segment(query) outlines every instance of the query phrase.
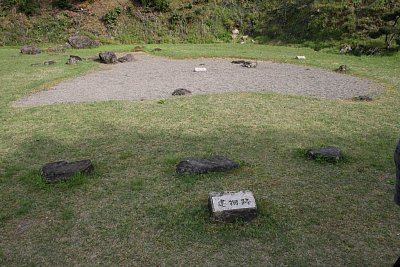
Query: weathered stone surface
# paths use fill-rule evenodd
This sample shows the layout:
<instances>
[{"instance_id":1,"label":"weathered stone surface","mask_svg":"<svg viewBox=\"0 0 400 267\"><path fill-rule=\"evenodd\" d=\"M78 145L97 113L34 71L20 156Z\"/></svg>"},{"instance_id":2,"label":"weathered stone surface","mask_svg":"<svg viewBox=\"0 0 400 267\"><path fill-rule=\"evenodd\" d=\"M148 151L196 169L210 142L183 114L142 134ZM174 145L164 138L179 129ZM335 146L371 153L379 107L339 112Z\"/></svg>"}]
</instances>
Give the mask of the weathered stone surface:
<instances>
[{"instance_id":1,"label":"weathered stone surface","mask_svg":"<svg viewBox=\"0 0 400 267\"><path fill-rule=\"evenodd\" d=\"M103 52L99 53L100 62L106 64L112 64L117 63L117 57L115 53L110 51L105 51L107 52Z\"/></svg>"},{"instance_id":2,"label":"weathered stone surface","mask_svg":"<svg viewBox=\"0 0 400 267\"><path fill-rule=\"evenodd\" d=\"M33 55L40 54L41 52L41 51L38 47L32 46L25 46L21 48L20 52L23 54L29 55Z\"/></svg>"},{"instance_id":3,"label":"weathered stone surface","mask_svg":"<svg viewBox=\"0 0 400 267\"><path fill-rule=\"evenodd\" d=\"M208 70L204 67L195 67L194 72L205 72Z\"/></svg>"},{"instance_id":4,"label":"weathered stone surface","mask_svg":"<svg viewBox=\"0 0 400 267\"><path fill-rule=\"evenodd\" d=\"M336 70L336 71L341 72L345 72L349 70L349 67L346 65L343 65L339 66Z\"/></svg>"},{"instance_id":5,"label":"weathered stone surface","mask_svg":"<svg viewBox=\"0 0 400 267\"><path fill-rule=\"evenodd\" d=\"M400 139L395 150L394 157L394 159L396 167L396 177L395 194L395 201L399 206L400 204Z\"/></svg>"},{"instance_id":6,"label":"weathered stone surface","mask_svg":"<svg viewBox=\"0 0 400 267\"><path fill-rule=\"evenodd\" d=\"M257 62L246 61L242 60L234 60L236 61L232 61L231 63L236 64L238 64L242 66L242 67L251 68L256 68L257 66Z\"/></svg>"},{"instance_id":7,"label":"weathered stone surface","mask_svg":"<svg viewBox=\"0 0 400 267\"><path fill-rule=\"evenodd\" d=\"M100 42L89 38L84 36L72 36L68 38L68 42L71 46L71 47L80 49L83 48L94 48L99 46L100 44Z\"/></svg>"},{"instance_id":8,"label":"weathered stone surface","mask_svg":"<svg viewBox=\"0 0 400 267\"><path fill-rule=\"evenodd\" d=\"M67 60L66 64L72 65L77 63L78 62L82 60L82 58L78 56L72 55L69 56L71 57Z\"/></svg>"},{"instance_id":9,"label":"weathered stone surface","mask_svg":"<svg viewBox=\"0 0 400 267\"><path fill-rule=\"evenodd\" d=\"M356 101L372 101L372 98L366 95L359 95L361 96L354 97L353 100Z\"/></svg>"},{"instance_id":10,"label":"weathered stone surface","mask_svg":"<svg viewBox=\"0 0 400 267\"><path fill-rule=\"evenodd\" d=\"M83 174L87 174L94 170L93 163L89 160L82 160L69 163L65 161L54 162L45 164L42 168L41 174L45 181L49 183L64 181L68 180L72 176L79 173Z\"/></svg>"},{"instance_id":11,"label":"weathered stone surface","mask_svg":"<svg viewBox=\"0 0 400 267\"><path fill-rule=\"evenodd\" d=\"M344 54L348 53L352 51L352 49L351 45L345 44L341 46L340 49L340 53Z\"/></svg>"},{"instance_id":12,"label":"weathered stone surface","mask_svg":"<svg viewBox=\"0 0 400 267\"><path fill-rule=\"evenodd\" d=\"M208 203L210 214L210 218L212 221L225 222L231 222L240 219L250 220L257 216L257 208L255 199L251 191L241 191L239 192L212 192L209 194Z\"/></svg>"},{"instance_id":13,"label":"weathered stone surface","mask_svg":"<svg viewBox=\"0 0 400 267\"><path fill-rule=\"evenodd\" d=\"M182 174L187 172L190 173L200 174L210 172L227 171L239 167L239 165L226 157L217 155L210 159L187 159L182 161L177 165L176 170L177 174Z\"/></svg>"},{"instance_id":14,"label":"weathered stone surface","mask_svg":"<svg viewBox=\"0 0 400 267\"><path fill-rule=\"evenodd\" d=\"M187 95L191 95L192 93L191 91L183 88L181 88L174 90L175 91L171 94L174 96L180 96Z\"/></svg>"},{"instance_id":15,"label":"weathered stone surface","mask_svg":"<svg viewBox=\"0 0 400 267\"><path fill-rule=\"evenodd\" d=\"M134 56L132 54L128 54L122 57L118 58L118 62L124 63L125 62L130 62L134 60Z\"/></svg>"},{"instance_id":16,"label":"weathered stone surface","mask_svg":"<svg viewBox=\"0 0 400 267\"><path fill-rule=\"evenodd\" d=\"M317 149L312 149L308 150L306 154L309 158L319 160L330 162L337 162L343 159L343 157L342 153L338 148L329 146L330 147L325 147Z\"/></svg>"}]
</instances>

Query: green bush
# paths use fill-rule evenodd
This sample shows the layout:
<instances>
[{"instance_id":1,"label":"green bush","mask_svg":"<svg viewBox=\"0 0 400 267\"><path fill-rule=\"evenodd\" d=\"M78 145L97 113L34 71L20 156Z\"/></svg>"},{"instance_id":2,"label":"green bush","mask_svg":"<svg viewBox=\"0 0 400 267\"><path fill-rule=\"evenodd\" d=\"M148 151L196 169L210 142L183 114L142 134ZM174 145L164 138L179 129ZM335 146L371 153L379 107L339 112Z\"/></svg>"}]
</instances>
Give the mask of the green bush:
<instances>
[{"instance_id":1,"label":"green bush","mask_svg":"<svg viewBox=\"0 0 400 267\"><path fill-rule=\"evenodd\" d=\"M168 0L141 0L142 5L145 7L150 8L156 11L164 12L169 11L169 7L170 3L169 4Z\"/></svg>"}]
</instances>

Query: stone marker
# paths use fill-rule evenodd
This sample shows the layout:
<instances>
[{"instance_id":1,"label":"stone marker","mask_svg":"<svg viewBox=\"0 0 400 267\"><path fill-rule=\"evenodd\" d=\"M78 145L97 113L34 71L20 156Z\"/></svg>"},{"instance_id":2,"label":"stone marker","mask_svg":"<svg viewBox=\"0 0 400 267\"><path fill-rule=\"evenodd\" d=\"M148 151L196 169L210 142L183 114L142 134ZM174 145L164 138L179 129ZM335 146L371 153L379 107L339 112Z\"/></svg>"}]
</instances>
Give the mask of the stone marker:
<instances>
[{"instance_id":1,"label":"stone marker","mask_svg":"<svg viewBox=\"0 0 400 267\"><path fill-rule=\"evenodd\" d=\"M304 60L307 58L304 56L296 56L296 59L300 60Z\"/></svg>"},{"instance_id":2,"label":"stone marker","mask_svg":"<svg viewBox=\"0 0 400 267\"><path fill-rule=\"evenodd\" d=\"M231 222L237 219L242 219L249 220L255 218L257 215L257 211L256 202L254 197L251 191L242 191L238 192L213 192L209 193L208 203L210 214L210 218L212 221L225 222Z\"/></svg>"},{"instance_id":3,"label":"stone marker","mask_svg":"<svg viewBox=\"0 0 400 267\"><path fill-rule=\"evenodd\" d=\"M69 56L71 57L67 60L66 64L73 65L82 60L82 58L78 56L72 55Z\"/></svg>"},{"instance_id":4,"label":"stone marker","mask_svg":"<svg viewBox=\"0 0 400 267\"><path fill-rule=\"evenodd\" d=\"M117 57L115 53L110 51L105 51L107 52L103 52L99 53L100 62L103 63L108 64L112 64L117 63Z\"/></svg>"},{"instance_id":5,"label":"stone marker","mask_svg":"<svg viewBox=\"0 0 400 267\"><path fill-rule=\"evenodd\" d=\"M134 61L134 56L131 54L126 54L125 56L118 58L118 62L122 63Z\"/></svg>"},{"instance_id":6,"label":"stone marker","mask_svg":"<svg viewBox=\"0 0 400 267\"><path fill-rule=\"evenodd\" d=\"M65 161L61 161L49 163L46 164L42 167L41 174L45 181L49 183L64 181L68 180L72 176L79 173L86 174L90 173L94 168L92 162L89 160L82 160L69 163Z\"/></svg>"},{"instance_id":7,"label":"stone marker","mask_svg":"<svg viewBox=\"0 0 400 267\"><path fill-rule=\"evenodd\" d=\"M329 162L337 162L343 159L343 157L342 153L338 148L329 146L330 147L325 147L317 149L311 149L306 152L307 156L312 159L321 160Z\"/></svg>"},{"instance_id":8,"label":"stone marker","mask_svg":"<svg viewBox=\"0 0 400 267\"><path fill-rule=\"evenodd\" d=\"M396 167L396 178L395 195L395 201L399 206L400 204L400 139L395 150L394 157L394 159Z\"/></svg>"},{"instance_id":9,"label":"stone marker","mask_svg":"<svg viewBox=\"0 0 400 267\"><path fill-rule=\"evenodd\" d=\"M181 88L174 90L175 91L171 94L174 96L192 95L190 94L192 94L191 91L183 88Z\"/></svg>"},{"instance_id":10,"label":"stone marker","mask_svg":"<svg viewBox=\"0 0 400 267\"><path fill-rule=\"evenodd\" d=\"M22 47L20 51L22 53L20 54L33 55L40 54L41 52L41 51L38 47L32 46L25 46L23 47Z\"/></svg>"},{"instance_id":11,"label":"stone marker","mask_svg":"<svg viewBox=\"0 0 400 267\"><path fill-rule=\"evenodd\" d=\"M176 168L176 172L179 174L188 173L200 174L210 172L227 171L239 167L239 164L238 164L223 156L216 155L212 158L208 160L209 159L187 159L179 162Z\"/></svg>"},{"instance_id":12,"label":"stone marker","mask_svg":"<svg viewBox=\"0 0 400 267\"><path fill-rule=\"evenodd\" d=\"M195 67L194 72L205 72L208 70L204 67Z\"/></svg>"}]
</instances>

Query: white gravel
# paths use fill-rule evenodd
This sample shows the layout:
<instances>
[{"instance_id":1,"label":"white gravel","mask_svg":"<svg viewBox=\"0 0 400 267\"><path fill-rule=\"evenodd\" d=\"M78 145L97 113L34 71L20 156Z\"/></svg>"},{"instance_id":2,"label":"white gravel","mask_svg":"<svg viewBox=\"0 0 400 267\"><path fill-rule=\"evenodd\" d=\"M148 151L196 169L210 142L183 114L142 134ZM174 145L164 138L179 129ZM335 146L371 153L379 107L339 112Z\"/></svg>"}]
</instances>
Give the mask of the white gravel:
<instances>
[{"instance_id":1,"label":"white gravel","mask_svg":"<svg viewBox=\"0 0 400 267\"><path fill-rule=\"evenodd\" d=\"M384 87L371 81L333 72L296 65L265 62L259 61L256 68L245 68L239 65L231 63L232 59L201 59L179 60L156 57L144 55L135 55L136 61L118 64L97 72L88 75L63 82L50 89L26 97L16 102L16 106L34 106L73 102L86 102L116 100L128 100L137 101L151 99L161 99L168 98L175 89L182 88L190 90L194 95L218 92L233 92L237 91L256 92L264 91L295 95L311 96L330 99L348 99L361 95L373 96L383 91ZM194 72L194 68L206 68L207 72Z\"/></svg>"}]
</instances>

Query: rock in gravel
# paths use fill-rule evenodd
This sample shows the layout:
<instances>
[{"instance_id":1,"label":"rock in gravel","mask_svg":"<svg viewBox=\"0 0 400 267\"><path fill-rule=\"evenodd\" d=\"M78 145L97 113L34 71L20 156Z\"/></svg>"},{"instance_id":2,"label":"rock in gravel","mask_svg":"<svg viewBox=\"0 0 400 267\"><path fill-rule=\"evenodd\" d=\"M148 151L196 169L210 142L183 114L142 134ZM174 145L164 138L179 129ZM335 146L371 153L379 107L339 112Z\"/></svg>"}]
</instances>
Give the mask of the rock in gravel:
<instances>
[{"instance_id":1,"label":"rock in gravel","mask_svg":"<svg viewBox=\"0 0 400 267\"><path fill-rule=\"evenodd\" d=\"M395 194L395 201L399 206L400 204L400 140L399 140L395 150L394 157L394 159L396 167L396 177Z\"/></svg>"},{"instance_id":2,"label":"rock in gravel","mask_svg":"<svg viewBox=\"0 0 400 267\"><path fill-rule=\"evenodd\" d=\"M32 46L25 46L21 48L20 52L23 54L29 55L33 55L40 54L41 52L41 51L38 47Z\"/></svg>"},{"instance_id":3,"label":"rock in gravel","mask_svg":"<svg viewBox=\"0 0 400 267\"><path fill-rule=\"evenodd\" d=\"M51 183L63 181L67 180L74 175L79 173L84 174L88 174L93 171L94 168L92 162L89 160L82 160L69 163L65 161L61 161L49 163L45 164L42 168L41 173L42 176L46 182Z\"/></svg>"},{"instance_id":4,"label":"rock in gravel","mask_svg":"<svg viewBox=\"0 0 400 267\"><path fill-rule=\"evenodd\" d=\"M227 171L239 167L239 165L231 160L223 156L217 155L210 159L187 159L180 162L178 164L176 167L176 173L181 174L185 173L200 174L210 172L214 172Z\"/></svg>"},{"instance_id":5,"label":"rock in gravel","mask_svg":"<svg viewBox=\"0 0 400 267\"><path fill-rule=\"evenodd\" d=\"M255 199L251 191L241 191L239 192L213 192L209 193L208 202L209 209L210 215L210 220L218 222L232 222L238 219L250 220L257 216L257 208Z\"/></svg>"},{"instance_id":6,"label":"rock in gravel","mask_svg":"<svg viewBox=\"0 0 400 267\"><path fill-rule=\"evenodd\" d=\"M77 49L86 48L94 48L99 46L100 44L100 42L95 40L93 40L85 36L72 36L68 38L68 42L71 46L73 48L79 48Z\"/></svg>"},{"instance_id":7,"label":"rock in gravel","mask_svg":"<svg viewBox=\"0 0 400 267\"><path fill-rule=\"evenodd\" d=\"M110 51L105 51L107 52L103 52L99 53L100 62L106 64L112 64L117 63L117 57L115 53Z\"/></svg>"},{"instance_id":8,"label":"rock in gravel","mask_svg":"<svg viewBox=\"0 0 400 267\"><path fill-rule=\"evenodd\" d=\"M125 62L130 62L134 60L134 56L132 54L128 54L122 57L118 58L118 62L124 63Z\"/></svg>"},{"instance_id":9,"label":"rock in gravel","mask_svg":"<svg viewBox=\"0 0 400 267\"><path fill-rule=\"evenodd\" d=\"M257 62L246 61L242 60L236 60L231 62L233 64L238 64L242 66L242 67L251 68L256 68L257 66Z\"/></svg>"},{"instance_id":10,"label":"rock in gravel","mask_svg":"<svg viewBox=\"0 0 400 267\"><path fill-rule=\"evenodd\" d=\"M353 100L356 101L372 101L372 98L366 95L359 95L361 96L354 97Z\"/></svg>"},{"instance_id":11,"label":"rock in gravel","mask_svg":"<svg viewBox=\"0 0 400 267\"><path fill-rule=\"evenodd\" d=\"M178 96L191 95L192 93L191 91L183 88L181 88L174 90L175 91L171 94L174 96Z\"/></svg>"},{"instance_id":12,"label":"rock in gravel","mask_svg":"<svg viewBox=\"0 0 400 267\"><path fill-rule=\"evenodd\" d=\"M330 146L326 147L325 147L317 149L311 149L306 152L306 155L310 158L315 160L319 160L329 162L337 162L343 159L343 157L342 153L338 148Z\"/></svg>"}]
</instances>

